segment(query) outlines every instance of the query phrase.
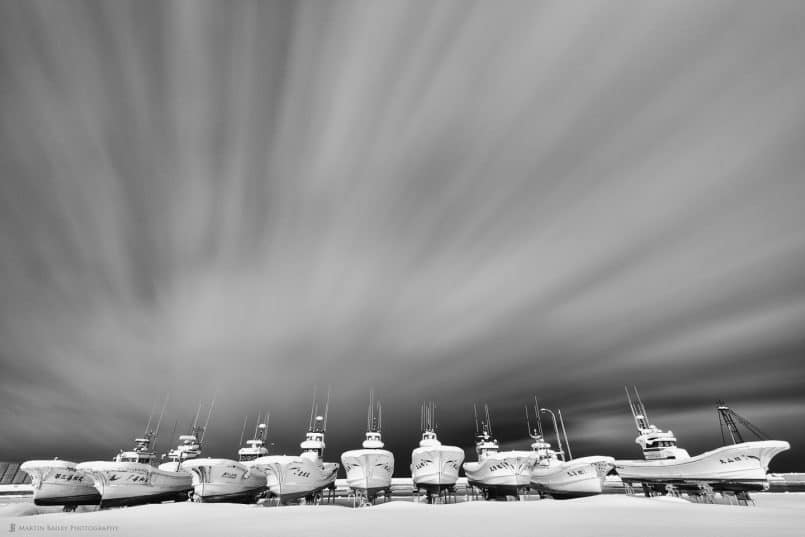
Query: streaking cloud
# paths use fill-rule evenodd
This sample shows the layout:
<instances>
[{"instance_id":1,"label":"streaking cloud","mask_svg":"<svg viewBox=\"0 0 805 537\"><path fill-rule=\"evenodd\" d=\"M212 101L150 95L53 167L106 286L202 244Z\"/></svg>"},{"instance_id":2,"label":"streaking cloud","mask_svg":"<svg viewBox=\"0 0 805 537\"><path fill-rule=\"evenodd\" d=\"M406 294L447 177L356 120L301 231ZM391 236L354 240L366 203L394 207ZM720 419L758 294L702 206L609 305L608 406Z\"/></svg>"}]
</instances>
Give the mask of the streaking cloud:
<instances>
[{"instance_id":1,"label":"streaking cloud","mask_svg":"<svg viewBox=\"0 0 805 537\"><path fill-rule=\"evenodd\" d=\"M384 401L386 446L405 457L417 440L417 402L440 399L441 439L471 444L471 401L489 401L503 442L525 438L521 406L534 394L564 409L576 453L637 454L621 386L637 382L658 422L673 429L691 451L718 443L713 401L723 396L765 429L788 437L794 449L778 458L783 466L802 458L803 434L784 425L803 416L805 297L804 157L805 9L798 1L764 6L738 2L434 2L275 2L59 3L11 1L0 5L0 265L3 277L0 328L1 457L58 456L85 459L112 454L142 428L153 400L170 391L172 418L183 428L199 400L221 393L207 448L211 455L234 451L243 415L271 407L275 449L294 451L304 429L305 409L315 384L334 386L328 447L338 452L358 444L366 395L373 386Z\"/></svg>"}]
</instances>

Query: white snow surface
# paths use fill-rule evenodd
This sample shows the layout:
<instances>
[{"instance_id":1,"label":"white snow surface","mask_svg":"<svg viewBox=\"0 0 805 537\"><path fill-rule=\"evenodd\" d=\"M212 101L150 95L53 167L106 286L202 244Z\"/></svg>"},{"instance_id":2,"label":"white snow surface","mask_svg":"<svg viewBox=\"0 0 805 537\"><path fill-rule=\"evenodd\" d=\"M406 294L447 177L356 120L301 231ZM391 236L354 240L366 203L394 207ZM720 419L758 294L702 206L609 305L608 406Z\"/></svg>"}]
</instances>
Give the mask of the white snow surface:
<instances>
[{"instance_id":1,"label":"white snow surface","mask_svg":"<svg viewBox=\"0 0 805 537\"><path fill-rule=\"evenodd\" d=\"M195 537L242 536L261 535L327 537L353 537L365 535L381 535L385 537L410 537L414 535L506 536L543 535L612 537L645 536L659 537L774 536L805 536L805 493L754 495L757 505L749 507L713 504L697 504L674 498L651 498L617 495L608 495L572 500L538 500L518 502L470 502L441 505L430 505L401 500L359 509L331 505L271 507L229 504L170 503L91 512L35 514L32 504L11 504L0 507L1 527L8 532L11 523L15 523L18 531L29 525L68 527L71 535L161 536L191 535Z\"/></svg>"}]
</instances>

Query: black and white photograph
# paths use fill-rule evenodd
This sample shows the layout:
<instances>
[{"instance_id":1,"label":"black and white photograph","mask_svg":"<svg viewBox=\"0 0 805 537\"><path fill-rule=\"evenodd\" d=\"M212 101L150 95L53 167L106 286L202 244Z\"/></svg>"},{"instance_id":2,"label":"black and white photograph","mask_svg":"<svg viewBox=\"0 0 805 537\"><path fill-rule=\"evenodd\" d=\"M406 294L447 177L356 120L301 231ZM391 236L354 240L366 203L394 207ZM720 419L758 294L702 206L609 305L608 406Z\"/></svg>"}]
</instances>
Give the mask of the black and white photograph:
<instances>
[{"instance_id":1,"label":"black and white photograph","mask_svg":"<svg viewBox=\"0 0 805 537\"><path fill-rule=\"evenodd\" d=\"M26 536L523 537L780 537L805 535L805 0L0 0L0 533Z\"/></svg>"}]
</instances>

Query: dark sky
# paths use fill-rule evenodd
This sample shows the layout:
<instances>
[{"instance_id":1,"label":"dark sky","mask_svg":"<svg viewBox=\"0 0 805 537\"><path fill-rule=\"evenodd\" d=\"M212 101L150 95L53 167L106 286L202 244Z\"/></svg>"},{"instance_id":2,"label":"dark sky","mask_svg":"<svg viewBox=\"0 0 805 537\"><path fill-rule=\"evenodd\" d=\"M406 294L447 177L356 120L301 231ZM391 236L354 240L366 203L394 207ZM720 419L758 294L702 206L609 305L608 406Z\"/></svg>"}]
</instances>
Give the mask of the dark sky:
<instances>
[{"instance_id":1,"label":"dark sky","mask_svg":"<svg viewBox=\"0 0 805 537\"><path fill-rule=\"evenodd\" d=\"M171 393L160 446L167 449L175 420L185 429L199 401L220 394L206 441L209 456L234 455L244 415L271 409L274 451L297 452L314 387L332 386L328 460L361 442L369 389L384 402L384 436L404 473L418 437L419 401L438 399L442 440L471 446L473 401L490 403L502 443L526 448L522 406L536 393L547 407L562 407L575 455L639 456L622 385L638 384L654 422L673 431L692 453L721 444L714 403L722 397L762 429L794 446L774 461L773 470L805 470L805 3L785 1L394 2L48 2L1 0L0 16L0 461L57 456L81 460L110 457L142 431L154 401Z\"/></svg>"}]
</instances>

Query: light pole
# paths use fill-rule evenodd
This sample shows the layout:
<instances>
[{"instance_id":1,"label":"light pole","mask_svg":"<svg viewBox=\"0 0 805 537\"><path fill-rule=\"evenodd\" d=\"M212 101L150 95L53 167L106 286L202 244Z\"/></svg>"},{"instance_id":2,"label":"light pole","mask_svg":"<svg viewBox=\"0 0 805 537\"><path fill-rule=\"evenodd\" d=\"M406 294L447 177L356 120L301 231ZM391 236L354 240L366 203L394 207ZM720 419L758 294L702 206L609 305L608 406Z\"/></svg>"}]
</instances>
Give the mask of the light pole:
<instances>
[{"instance_id":1,"label":"light pole","mask_svg":"<svg viewBox=\"0 0 805 537\"><path fill-rule=\"evenodd\" d=\"M539 410L542 412L548 413L551 415L556 436L557 441L557 445L562 461L566 460L565 459L564 452L562 446L561 439L557 422L556 417L554 413L551 409L543 408Z\"/></svg>"}]
</instances>

